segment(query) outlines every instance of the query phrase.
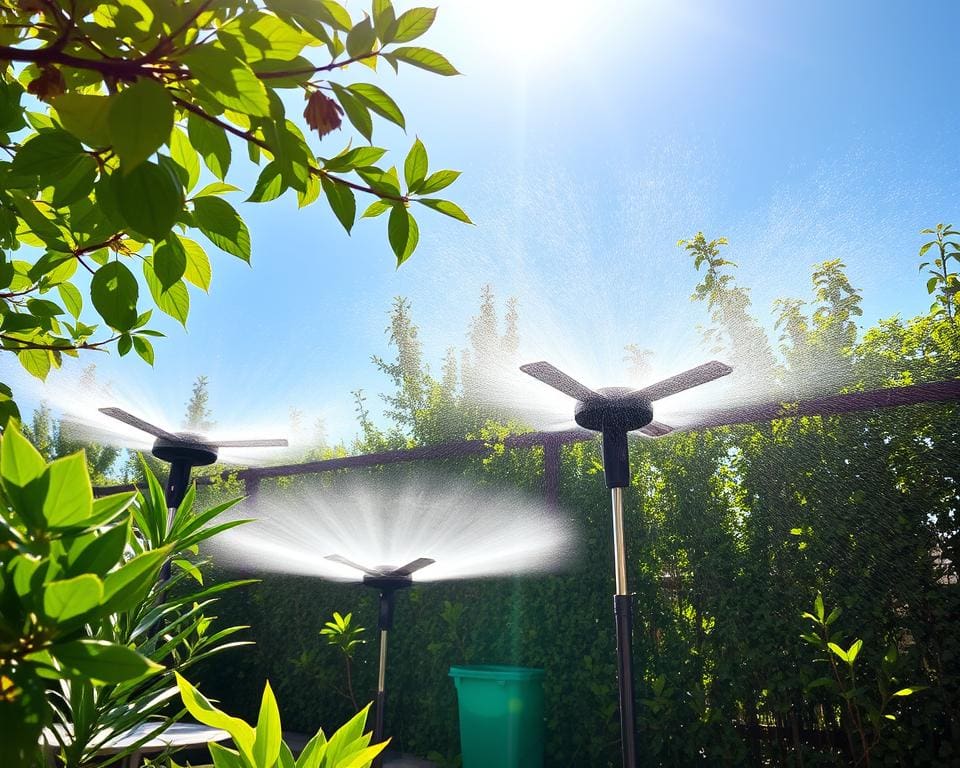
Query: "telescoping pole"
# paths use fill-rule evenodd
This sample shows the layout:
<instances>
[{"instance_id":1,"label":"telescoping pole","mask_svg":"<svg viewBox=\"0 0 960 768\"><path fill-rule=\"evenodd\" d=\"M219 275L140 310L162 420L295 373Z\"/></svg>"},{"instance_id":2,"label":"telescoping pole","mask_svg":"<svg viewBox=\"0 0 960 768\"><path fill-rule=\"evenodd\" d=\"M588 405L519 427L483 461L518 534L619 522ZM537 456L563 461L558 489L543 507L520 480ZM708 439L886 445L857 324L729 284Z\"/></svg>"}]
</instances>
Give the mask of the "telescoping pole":
<instances>
[{"instance_id":1,"label":"telescoping pole","mask_svg":"<svg viewBox=\"0 0 960 768\"><path fill-rule=\"evenodd\" d=\"M622 759L623 768L637 768L636 748L634 683L632 657L632 595L628 592L623 507L623 487L612 487L611 492L613 523L616 590L614 601L617 641L619 698L621 729Z\"/></svg>"}]
</instances>

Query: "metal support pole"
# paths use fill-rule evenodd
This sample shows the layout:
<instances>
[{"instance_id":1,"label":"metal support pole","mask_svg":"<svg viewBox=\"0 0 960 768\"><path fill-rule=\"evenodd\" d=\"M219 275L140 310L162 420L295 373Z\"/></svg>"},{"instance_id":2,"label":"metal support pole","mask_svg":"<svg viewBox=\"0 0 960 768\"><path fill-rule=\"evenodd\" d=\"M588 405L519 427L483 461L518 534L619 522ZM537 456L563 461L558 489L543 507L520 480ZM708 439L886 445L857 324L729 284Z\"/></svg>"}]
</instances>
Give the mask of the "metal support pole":
<instances>
[{"instance_id":1,"label":"metal support pole","mask_svg":"<svg viewBox=\"0 0 960 768\"><path fill-rule=\"evenodd\" d=\"M387 654L388 630L381 628L380 635L379 664L375 717L372 742L376 744L384 741L385 721L385 700L386 696L385 685ZM372 768L381 768L383 760L383 752L372 762Z\"/></svg>"},{"instance_id":2,"label":"metal support pole","mask_svg":"<svg viewBox=\"0 0 960 768\"><path fill-rule=\"evenodd\" d=\"M622 768L637 768L636 746L634 681L632 658L632 595L628 592L627 579L626 550L624 531L623 506L623 488L614 486L611 490L616 588L614 600L617 640L618 674L622 754Z\"/></svg>"},{"instance_id":3,"label":"metal support pole","mask_svg":"<svg viewBox=\"0 0 960 768\"><path fill-rule=\"evenodd\" d=\"M561 442L552 435L545 438L543 443L544 459L543 472L545 500L550 509L556 510L559 504L560 456Z\"/></svg>"}]
</instances>

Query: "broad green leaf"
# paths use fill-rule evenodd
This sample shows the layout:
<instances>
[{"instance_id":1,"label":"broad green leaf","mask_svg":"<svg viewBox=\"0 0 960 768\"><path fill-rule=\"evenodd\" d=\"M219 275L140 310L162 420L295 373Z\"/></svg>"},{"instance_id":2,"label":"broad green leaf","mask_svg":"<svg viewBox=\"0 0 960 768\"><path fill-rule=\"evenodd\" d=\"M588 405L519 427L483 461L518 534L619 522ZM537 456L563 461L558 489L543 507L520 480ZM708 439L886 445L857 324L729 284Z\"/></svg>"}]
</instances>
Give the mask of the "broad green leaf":
<instances>
[{"instance_id":1,"label":"broad green leaf","mask_svg":"<svg viewBox=\"0 0 960 768\"><path fill-rule=\"evenodd\" d=\"M926 689L929 686L911 686L899 690L893 693L892 696L897 696L899 697L912 695L912 694Z\"/></svg>"},{"instance_id":2,"label":"broad green leaf","mask_svg":"<svg viewBox=\"0 0 960 768\"><path fill-rule=\"evenodd\" d=\"M104 148L111 145L111 137L108 122L108 116L114 100L119 95L105 96L67 92L51 99L51 104L56 111L57 117L64 128L85 144L94 148Z\"/></svg>"},{"instance_id":3,"label":"broad green leaf","mask_svg":"<svg viewBox=\"0 0 960 768\"><path fill-rule=\"evenodd\" d=\"M206 166L216 177L222 180L225 178L231 162L231 148L224 129L192 113L187 118L188 135L191 142L203 159Z\"/></svg>"},{"instance_id":4,"label":"broad green leaf","mask_svg":"<svg viewBox=\"0 0 960 768\"><path fill-rule=\"evenodd\" d=\"M94 158L87 155L78 156L73 162L64 165L57 176L50 183L54 191L52 202L55 208L62 208L86 197L93 191L99 168Z\"/></svg>"},{"instance_id":5,"label":"broad green leaf","mask_svg":"<svg viewBox=\"0 0 960 768\"><path fill-rule=\"evenodd\" d=\"M815 606L815 614L820 621L823 621L825 612L824 604L822 594L818 593L815 599L814 608Z\"/></svg>"},{"instance_id":6,"label":"broad green leaf","mask_svg":"<svg viewBox=\"0 0 960 768\"><path fill-rule=\"evenodd\" d=\"M392 206L388 203L382 200L377 200L370 204L361 217L368 218L376 217L392 209Z\"/></svg>"},{"instance_id":7,"label":"broad green leaf","mask_svg":"<svg viewBox=\"0 0 960 768\"><path fill-rule=\"evenodd\" d=\"M252 753L255 737L254 729L241 719L230 716L218 709L192 685L177 672L175 672L176 681L185 707L191 716L199 722L213 728L217 728L227 731L231 736L240 753L248 760L250 765L256 765L252 761Z\"/></svg>"},{"instance_id":8,"label":"broad green leaf","mask_svg":"<svg viewBox=\"0 0 960 768\"><path fill-rule=\"evenodd\" d=\"M397 267L401 265L408 259L415 249L419 238L419 232L417 224L413 217L402 203L394 203L391 211L388 223L388 238L397 259Z\"/></svg>"},{"instance_id":9,"label":"broad green leaf","mask_svg":"<svg viewBox=\"0 0 960 768\"><path fill-rule=\"evenodd\" d=\"M385 154L386 150L382 148L370 146L349 149L332 158L324 161L324 169L334 172L340 172L350 170L357 167L371 166L375 163Z\"/></svg>"},{"instance_id":10,"label":"broad green leaf","mask_svg":"<svg viewBox=\"0 0 960 768\"><path fill-rule=\"evenodd\" d=\"M282 176L280 166L276 161L272 161L263 168L251 193L246 202L268 202L278 198L287 188Z\"/></svg>"},{"instance_id":11,"label":"broad green leaf","mask_svg":"<svg viewBox=\"0 0 960 768\"><path fill-rule=\"evenodd\" d=\"M103 598L104 584L95 574L84 574L73 578L50 582L44 585L43 596L43 611L47 618L62 623L87 613L100 605Z\"/></svg>"},{"instance_id":12,"label":"broad green leaf","mask_svg":"<svg viewBox=\"0 0 960 768\"><path fill-rule=\"evenodd\" d=\"M42 380L46 378L52 366L51 355L50 351L38 349L25 349L17 353L18 360L23 368L35 377Z\"/></svg>"},{"instance_id":13,"label":"broad green leaf","mask_svg":"<svg viewBox=\"0 0 960 768\"><path fill-rule=\"evenodd\" d=\"M369 110L363 102L343 87L335 83L330 84L339 102L352 125L369 142L372 138L373 125Z\"/></svg>"},{"instance_id":14,"label":"broad green leaf","mask_svg":"<svg viewBox=\"0 0 960 768\"><path fill-rule=\"evenodd\" d=\"M347 86L348 90L363 102L369 109L405 129L405 119L400 109L393 99L381 89L376 86L365 83L357 83Z\"/></svg>"},{"instance_id":15,"label":"broad green leaf","mask_svg":"<svg viewBox=\"0 0 960 768\"><path fill-rule=\"evenodd\" d=\"M345 41L347 54L354 59L367 55L372 51L376 40L376 33L369 18L365 18L352 27L348 33Z\"/></svg>"},{"instance_id":16,"label":"broad green leaf","mask_svg":"<svg viewBox=\"0 0 960 768\"><path fill-rule=\"evenodd\" d=\"M151 238L158 239L165 237L173 226L183 207L183 193L178 179L170 172L151 162L143 162L127 174L113 174L118 209L127 224L135 231Z\"/></svg>"},{"instance_id":17,"label":"broad green leaf","mask_svg":"<svg viewBox=\"0 0 960 768\"><path fill-rule=\"evenodd\" d=\"M139 288L136 279L127 267L118 261L113 261L99 268L95 273L91 282L91 296L94 307L103 318L111 327L121 331L131 330L137 319L137 304Z\"/></svg>"},{"instance_id":18,"label":"broad green leaf","mask_svg":"<svg viewBox=\"0 0 960 768\"><path fill-rule=\"evenodd\" d=\"M239 753L222 746L215 742L210 742L208 748L213 762L214 768L248 768L249 765Z\"/></svg>"},{"instance_id":19,"label":"broad green leaf","mask_svg":"<svg viewBox=\"0 0 960 768\"><path fill-rule=\"evenodd\" d=\"M419 138L416 139L405 160L404 167L404 173L405 179L408 189L411 193L415 193L418 189L421 182L425 179L428 168L428 158L426 150Z\"/></svg>"},{"instance_id":20,"label":"broad green leaf","mask_svg":"<svg viewBox=\"0 0 960 768\"><path fill-rule=\"evenodd\" d=\"M858 639L852 643L850 647L847 651L847 660L849 664L853 664L855 661L863 645L862 640Z\"/></svg>"},{"instance_id":21,"label":"broad green leaf","mask_svg":"<svg viewBox=\"0 0 960 768\"><path fill-rule=\"evenodd\" d=\"M442 54L426 48L413 46L404 46L393 50L384 55L388 60L401 61L434 73L446 76L456 75L460 74Z\"/></svg>"},{"instance_id":22,"label":"broad green leaf","mask_svg":"<svg viewBox=\"0 0 960 768\"><path fill-rule=\"evenodd\" d=\"M223 46L239 58L253 66L259 61L270 59L289 62L296 58L312 38L291 26L276 16L256 12L252 13L248 12L240 15L219 30L218 36Z\"/></svg>"},{"instance_id":23,"label":"broad green leaf","mask_svg":"<svg viewBox=\"0 0 960 768\"><path fill-rule=\"evenodd\" d=\"M335 182L325 175L321 177L322 187L331 208L346 231L350 232L354 223L356 215L356 200L352 189L345 185Z\"/></svg>"},{"instance_id":24,"label":"broad green leaf","mask_svg":"<svg viewBox=\"0 0 960 768\"><path fill-rule=\"evenodd\" d=\"M17 177L25 177L40 176L41 186L51 186L58 175L62 173L64 168L72 165L79 160L87 156L79 140L65 130L53 130L38 134L23 143L16 153L10 166L10 173Z\"/></svg>"},{"instance_id":25,"label":"broad green leaf","mask_svg":"<svg viewBox=\"0 0 960 768\"><path fill-rule=\"evenodd\" d=\"M196 227L217 246L228 253L249 262L251 254L250 236L247 227L235 209L228 202L216 197L202 197L194 200L194 219Z\"/></svg>"},{"instance_id":26,"label":"broad green leaf","mask_svg":"<svg viewBox=\"0 0 960 768\"><path fill-rule=\"evenodd\" d=\"M187 180L185 187L188 192L194 188L199 180L201 169L199 155L186 134L178 128L174 128L170 138L170 147L172 159L187 172Z\"/></svg>"},{"instance_id":27,"label":"broad green leaf","mask_svg":"<svg viewBox=\"0 0 960 768\"><path fill-rule=\"evenodd\" d=\"M187 260L183 278L203 291L208 291L211 283L212 271L209 258L200 244L185 237L179 237L186 254Z\"/></svg>"},{"instance_id":28,"label":"broad green leaf","mask_svg":"<svg viewBox=\"0 0 960 768\"><path fill-rule=\"evenodd\" d=\"M433 24L436 14L436 8L419 7L408 10L399 16L388 34L392 42L409 42L424 34Z\"/></svg>"},{"instance_id":29,"label":"broad green leaf","mask_svg":"<svg viewBox=\"0 0 960 768\"><path fill-rule=\"evenodd\" d=\"M256 765L271 766L275 763L280 753L281 739L281 727L280 716L275 697L268 681L264 689L255 733L255 737L252 751Z\"/></svg>"},{"instance_id":30,"label":"broad green leaf","mask_svg":"<svg viewBox=\"0 0 960 768\"><path fill-rule=\"evenodd\" d=\"M49 528L58 528L75 526L85 523L92 513L93 496L84 452L78 452L56 460L48 466L49 484L43 507L43 514Z\"/></svg>"},{"instance_id":31,"label":"broad green leaf","mask_svg":"<svg viewBox=\"0 0 960 768\"><path fill-rule=\"evenodd\" d=\"M155 360L155 353L152 343L146 338L140 335L132 336L133 346L138 355L146 362L150 365L153 365Z\"/></svg>"},{"instance_id":32,"label":"broad green leaf","mask_svg":"<svg viewBox=\"0 0 960 768\"><path fill-rule=\"evenodd\" d=\"M828 642L828 649L845 662L849 662L849 658L847 652L841 647L837 644L833 642Z\"/></svg>"},{"instance_id":33,"label":"broad green leaf","mask_svg":"<svg viewBox=\"0 0 960 768\"><path fill-rule=\"evenodd\" d=\"M120 159L122 169L124 173L131 171L148 158L170 139L174 118L174 108L170 93L159 83L149 78L140 78L132 85L119 92L111 105L107 120L112 147Z\"/></svg>"},{"instance_id":34,"label":"broad green leaf","mask_svg":"<svg viewBox=\"0 0 960 768\"><path fill-rule=\"evenodd\" d=\"M108 574L104 580L103 601L105 610L116 612L127 610L146 598L155 583L161 567L169 552L168 546L141 553L125 563L122 567Z\"/></svg>"},{"instance_id":35,"label":"broad green leaf","mask_svg":"<svg viewBox=\"0 0 960 768\"><path fill-rule=\"evenodd\" d=\"M159 308L166 314L176 319L185 326L189 313L190 302L189 294L184 283L180 279L165 290L154 270L152 258L142 262L143 273L152 297Z\"/></svg>"},{"instance_id":36,"label":"broad green leaf","mask_svg":"<svg viewBox=\"0 0 960 768\"><path fill-rule=\"evenodd\" d=\"M167 291L170 287L179 282L184 275L187 264L187 255L185 249L176 234L172 232L165 239L154 247L152 262L153 270L160 282L162 292Z\"/></svg>"},{"instance_id":37,"label":"broad green leaf","mask_svg":"<svg viewBox=\"0 0 960 768\"><path fill-rule=\"evenodd\" d=\"M0 439L0 474L5 484L12 484L22 488L42 475L47 468L42 456L20 432L15 425L8 426Z\"/></svg>"},{"instance_id":38,"label":"broad green leaf","mask_svg":"<svg viewBox=\"0 0 960 768\"><path fill-rule=\"evenodd\" d=\"M339 766L340 760L356 751L355 742L362 737L364 728L371 704L367 704L366 706L333 734L328 741L326 759L328 765Z\"/></svg>"},{"instance_id":39,"label":"broad green leaf","mask_svg":"<svg viewBox=\"0 0 960 768\"><path fill-rule=\"evenodd\" d=\"M431 194L441 190L447 187L451 184L461 175L459 171L449 170L440 170L429 175L419 187L417 191L420 194Z\"/></svg>"},{"instance_id":40,"label":"broad green leaf","mask_svg":"<svg viewBox=\"0 0 960 768\"><path fill-rule=\"evenodd\" d=\"M160 671L164 667L146 658L131 648L101 640L81 639L51 646L50 651L51 655L64 665L67 669L90 679L96 683L115 684L137 679L146 675Z\"/></svg>"},{"instance_id":41,"label":"broad green leaf","mask_svg":"<svg viewBox=\"0 0 960 768\"><path fill-rule=\"evenodd\" d=\"M82 310L83 303L82 296L77 288L71 283L66 282L58 284L57 289L66 310L75 318L79 318Z\"/></svg>"},{"instance_id":42,"label":"broad green leaf","mask_svg":"<svg viewBox=\"0 0 960 768\"><path fill-rule=\"evenodd\" d=\"M445 200L428 198L417 198L416 202L463 222L469 224L473 223L465 212L453 202Z\"/></svg>"},{"instance_id":43,"label":"broad green leaf","mask_svg":"<svg viewBox=\"0 0 960 768\"><path fill-rule=\"evenodd\" d=\"M125 546L130 534L130 522L129 517L126 522L114 525L105 531L98 531L73 539L67 551L68 573L78 574L85 573L103 574L109 571L122 559Z\"/></svg>"},{"instance_id":44,"label":"broad green leaf","mask_svg":"<svg viewBox=\"0 0 960 768\"><path fill-rule=\"evenodd\" d=\"M217 196L228 193L240 191L240 189L234 185L222 182L213 182L206 185L194 195L194 197L211 196Z\"/></svg>"},{"instance_id":45,"label":"broad green leaf","mask_svg":"<svg viewBox=\"0 0 960 768\"><path fill-rule=\"evenodd\" d=\"M266 88L247 64L219 46L211 43L207 43L192 48L182 59L193 75L223 107L256 117L270 117L270 104Z\"/></svg>"}]
</instances>

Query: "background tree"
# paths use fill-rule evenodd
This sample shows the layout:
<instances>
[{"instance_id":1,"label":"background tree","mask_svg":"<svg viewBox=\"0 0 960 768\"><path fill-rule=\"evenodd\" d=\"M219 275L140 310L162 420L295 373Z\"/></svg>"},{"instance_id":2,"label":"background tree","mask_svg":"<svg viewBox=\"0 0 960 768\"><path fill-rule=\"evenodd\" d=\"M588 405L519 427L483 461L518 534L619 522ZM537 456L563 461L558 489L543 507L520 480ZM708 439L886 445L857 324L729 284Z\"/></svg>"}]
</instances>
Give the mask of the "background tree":
<instances>
[{"instance_id":1,"label":"background tree","mask_svg":"<svg viewBox=\"0 0 960 768\"><path fill-rule=\"evenodd\" d=\"M0 350L16 356L26 370L42 379L67 356L94 349L116 348L121 356L133 351L150 364L154 360L152 314L156 308L185 324L191 303L188 286L209 290L212 263L197 234L222 251L249 263L253 251L247 225L226 196L241 191L227 180L240 155L263 167L247 201L268 202L290 192L304 208L322 197L348 232L357 220L357 194L374 200L360 217L388 216L388 240L400 265L414 252L420 230L411 210L413 202L468 223L468 217L456 204L433 196L458 179L457 170L430 171L427 150L418 138L404 158L402 171L381 161L387 150L372 144L374 116L405 128L405 117L396 102L377 84L346 80L344 70L374 72L384 61L396 70L407 64L447 77L458 72L442 54L411 43L431 28L437 9L415 8L398 14L389 0L374 0L370 12L355 20L336 0L176 0L153 4L140 0L44 0L0 4L0 146L8 158L0 163ZM344 117L365 142L339 151L326 141L318 154L317 140L340 128ZM0 384L0 419L16 413L12 391ZM307 105L299 121L283 92L303 93Z\"/></svg>"}]
</instances>

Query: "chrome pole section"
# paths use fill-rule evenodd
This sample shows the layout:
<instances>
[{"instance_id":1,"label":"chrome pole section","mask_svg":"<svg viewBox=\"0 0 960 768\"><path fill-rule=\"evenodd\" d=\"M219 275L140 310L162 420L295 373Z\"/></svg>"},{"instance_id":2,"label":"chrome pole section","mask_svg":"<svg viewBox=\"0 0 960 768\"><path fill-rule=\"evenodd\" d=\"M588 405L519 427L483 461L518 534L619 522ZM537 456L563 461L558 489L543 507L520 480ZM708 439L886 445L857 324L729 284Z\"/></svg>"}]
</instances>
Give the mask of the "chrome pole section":
<instances>
[{"instance_id":1,"label":"chrome pole section","mask_svg":"<svg viewBox=\"0 0 960 768\"><path fill-rule=\"evenodd\" d=\"M637 768L636 745L634 679L632 660L632 597L628 590L623 511L623 487L612 487L611 498L613 521L614 553L616 592L614 599L617 645L619 697L621 728L622 762L623 768Z\"/></svg>"},{"instance_id":2,"label":"chrome pole section","mask_svg":"<svg viewBox=\"0 0 960 768\"><path fill-rule=\"evenodd\" d=\"M385 681L387 657L388 630L381 628L380 633L379 666L375 717L372 744L384 742L385 706ZM372 768L381 768L383 759L383 752L372 762Z\"/></svg>"}]
</instances>

